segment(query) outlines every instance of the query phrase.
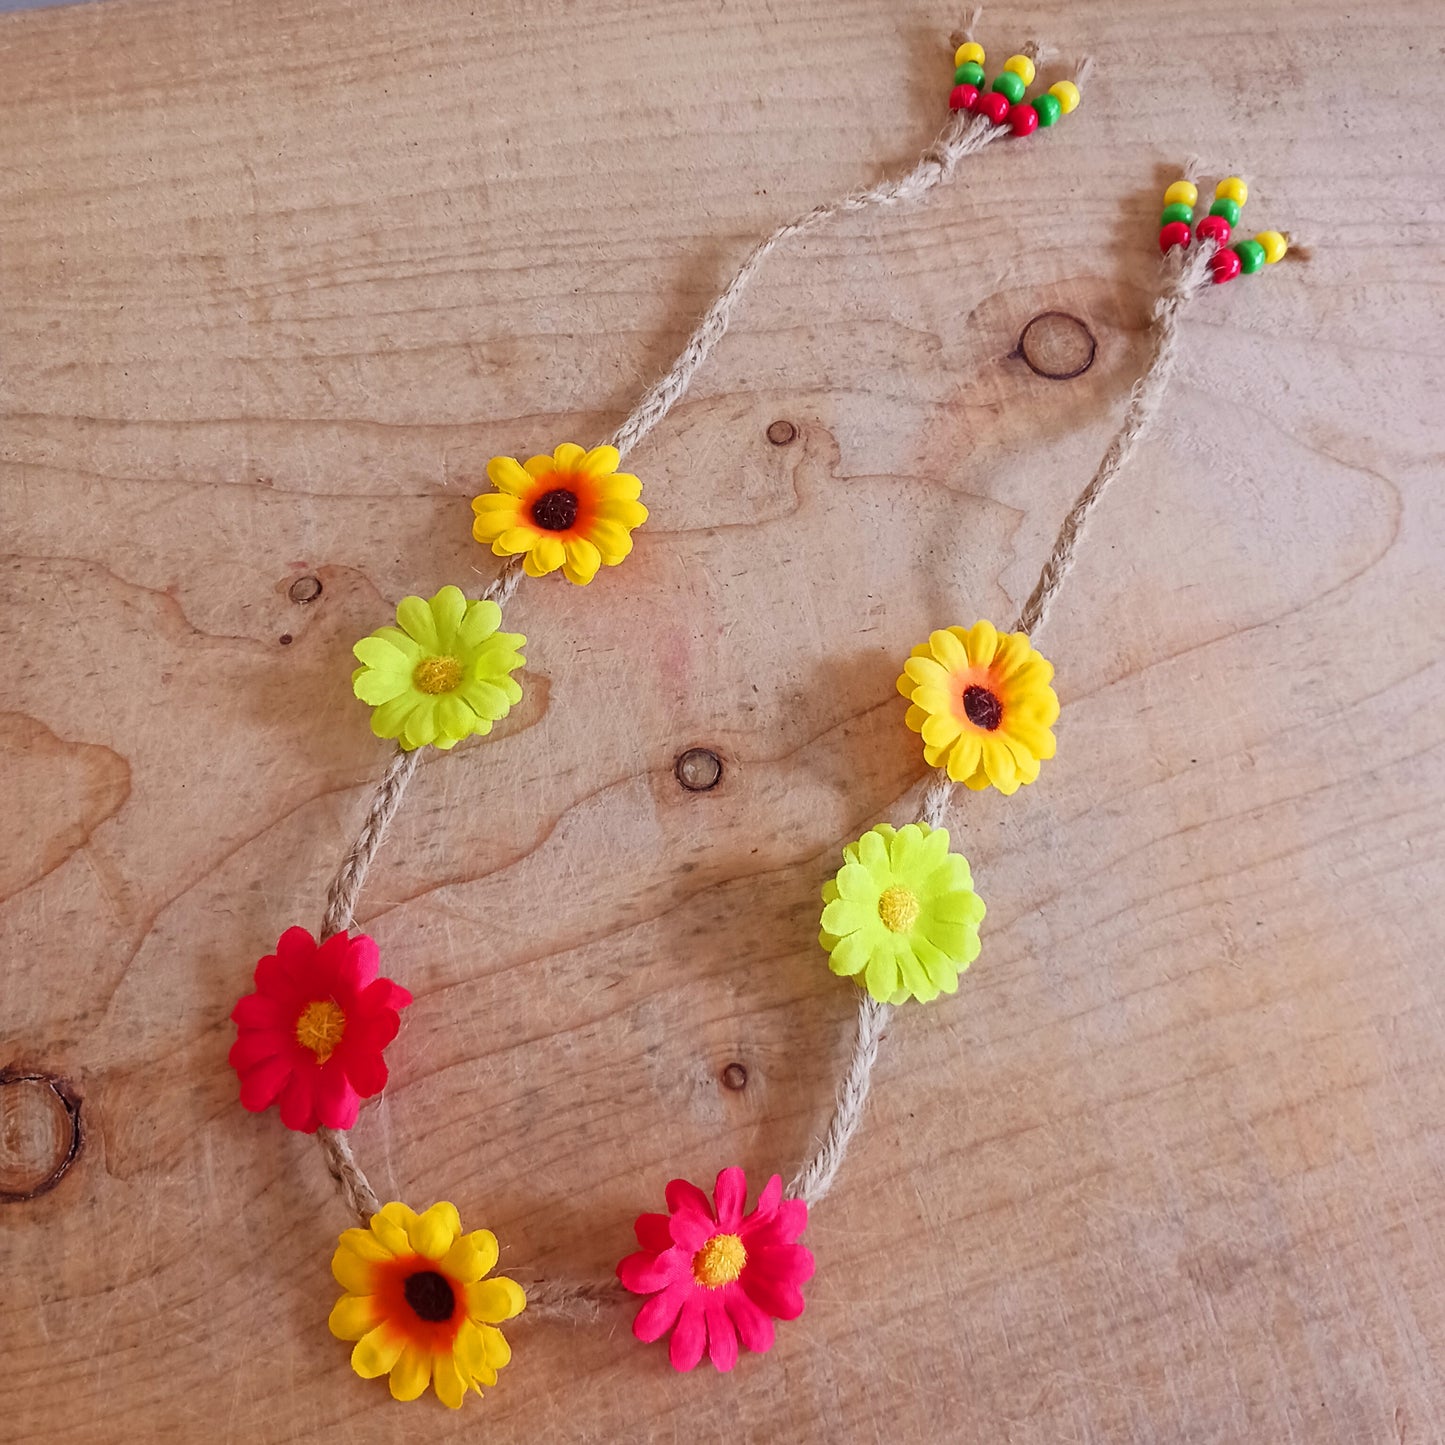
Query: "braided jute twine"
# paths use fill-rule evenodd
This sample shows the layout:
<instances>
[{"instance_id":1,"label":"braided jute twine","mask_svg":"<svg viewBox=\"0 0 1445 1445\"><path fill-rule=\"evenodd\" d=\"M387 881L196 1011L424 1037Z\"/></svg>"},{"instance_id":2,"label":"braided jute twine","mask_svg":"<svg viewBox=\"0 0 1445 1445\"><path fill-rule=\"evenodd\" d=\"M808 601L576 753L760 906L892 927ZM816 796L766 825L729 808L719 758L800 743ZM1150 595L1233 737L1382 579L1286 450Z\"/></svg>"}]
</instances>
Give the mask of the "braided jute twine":
<instances>
[{"instance_id":1,"label":"braided jute twine","mask_svg":"<svg viewBox=\"0 0 1445 1445\"><path fill-rule=\"evenodd\" d=\"M962 161L1007 133L983 117L957 111L907 174L826 203L779 227L753 248L692 333L671 368L647 391L611 437L624 457L666 417L725 333L741 296L768 256L782 242L852 212L919 200L952 179ZM1184 252L1176 249L1163 258L1164 284L1152 313L1152 358L1131 394L1125 416L1091 478L1068 513L1013 630L1034 635L1074 564L1077 547L1091 514L1158 416L1176 360L1180 322L1187 303L1210 283L1209 259L1215 248L1207 242ZM854 1041L837 1093L833 1115L821 1141L787 1186L786 1194L813 1206L829 1194L863 1115L880 1046L894 1009L861 989ZM331 881L321 932L323 938L350 928L363 883L418 764L420 752L397 749L373 792L360 829ZM521 1278L528 1307L519 1320L595 1318L599 1305L625 1297L616 1279L574 1280ZM355 1158L347 1132L320 1127L316 1134L328 1169L349 1208L364 1225L382 1204ZM958 786L939 767L923 789L916 821L941 827ZM505 607L523 576L519 558L511 558L482 595ZM1076 84L1084 81L1088 61L1076 69Z\"/></svg>"}]
</instances>

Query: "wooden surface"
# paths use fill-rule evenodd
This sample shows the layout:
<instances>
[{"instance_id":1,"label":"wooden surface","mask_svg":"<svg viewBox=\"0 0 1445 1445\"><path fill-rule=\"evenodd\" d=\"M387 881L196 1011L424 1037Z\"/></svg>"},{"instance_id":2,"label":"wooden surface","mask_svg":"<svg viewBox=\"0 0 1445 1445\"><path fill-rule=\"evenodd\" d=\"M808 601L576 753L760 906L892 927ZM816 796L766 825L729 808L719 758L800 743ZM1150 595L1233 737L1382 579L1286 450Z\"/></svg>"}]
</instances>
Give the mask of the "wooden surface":
<instances>
[{"instance_id":1,"label":"wooden surface","mask_svg":"<svg viewBox=\"0 0 1445 1445\"><path fill-rule=\"evenodd\" d=\"M845 222L771 262L695 394L633 458L653 514L632 560L587 590L528 584L510 614L531 639L526 701L495 739L426 761L360 909L392 973L416 992L385 1100L365 1111L354 1141L383 1194L454 1200L520 1270L607 1271L672 1173L791 1170L824 1122L854 1003L816 949L817 890L842 842L899 807L922 765L892 686L899 658L933 625L1013 616L1143 363L1158 197L1185 153L1252 177L1247 223L1309 235L1317 254L1210 294L1193 308L1165 421L1107 502L1041 644L1059 668L1060 756L1020 796L968 796L954 827L989 905L984 953L957 997L895 1021L865 1135L808 1234L820 1264L805 1316L731 1377L677 1377L616 1318L590 1330L521 1324L499 1388L457 1416L356 1380L326 1329L333 1237L347 1222L310 1141L237 1107L227 1011L282 928L318 920L322 888L386 754L348 690L349 648L403 593L491 576L467 508L488 456L606 435L755 237L789 215L910 161L941 123L955 15L915 0L484 6L460 0L120 0L0 21L0 388L6 649L0 999L0 1193L30 1194L39 1151L76 1152L53 1189L0 1204L0 1435L8 1442L542 1440L1419 1443L1445 1439L1445 977L1442 961L1442 149L1438 99L1445 13L1431 6L1047 4L986 14L982 37L996 63L1031 35L1101 62L1083 109L1047 137L991 148L925 208ZM1029 319L1052 309L1080 318L1098 341L1094 365L1067 383L1038 377L1013 353ZM725 761L717 790L682 790L673 759L699 745Z\"/></svg>"}]
</instances>

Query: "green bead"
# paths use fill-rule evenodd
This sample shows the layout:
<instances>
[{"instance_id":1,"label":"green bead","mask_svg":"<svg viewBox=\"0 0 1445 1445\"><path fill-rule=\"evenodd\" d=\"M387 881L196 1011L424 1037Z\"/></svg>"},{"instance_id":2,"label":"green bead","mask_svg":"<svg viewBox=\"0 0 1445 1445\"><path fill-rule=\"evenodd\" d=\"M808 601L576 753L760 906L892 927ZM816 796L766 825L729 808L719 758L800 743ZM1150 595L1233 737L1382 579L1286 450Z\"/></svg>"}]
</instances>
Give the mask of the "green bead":
<instances>
[{"instance_id":1,"label":"green bead","mask_svg":"<svg viewBox=\"0 0 1445 1445\"><path fill-rule=\"evenodd\" d=\"M1160 222L1161 226L1176 222L1182 222L1189 225L1192 221L1193 212L1191 207L1180 202L1175 202L1165 207L1162 212Z\"/></svg>"},{"instance_id":2,"label":"green bead","mask_svg":"<svg viewBox=\"0 0 1445 1445\"><path fill-rule=\"evenodd\" d=\"M1266 263L1266 254L1264 246L1255 240L1243 240L1230 247L1239 256L1241 271L1246 274L1253 274L1261 270Z\"/></svg>"},{"instance_id":3,"label":"green bead","mask_svg":"<svg viewBox=\"0 0 1445 1445\"><path fill-rule=\"evenodd\" d=\"M1214 201L1210 209L1210 214L1224 219L1230 224L1231 228L1238 224L1240 213L1240 205L1232 199L1222 196Z\"/></svg>"},{"instance_id":4,"label":"green bead","mask_svg":"<svg viewBox=\"0 0 1445 1445\"><path fill-rule=\"evenodd\" d=\"M971 85L977 88L982 88L985 78L984 68L976 62L969 61L959 65L956 70L954 80L955 85Z\"/></svg>"},{"instance_id":5,"label":"green bead","mask_svg":"<svg viewBox=\"0 0 1445 1445\"><path fill-rule=\"evenodd\" d=\"M1061 105L1057 98L1051 94L1045 93L1038 96L1033 103L1035 109L1038 113L1040 127L1047 127L1053 125L1059 118L1061 114Z\"/></svg>"},{"instance_id":6,"label":"green bead","mask_svg":"<svg viewBox=\"0 0 1445 1445\"><path fill-rule=\"evenodd\" d=\"M1026 90L1026 86L1021 76L1011 71L1004 71L995 79L991 88L994 92L1003 94L1008 98L1011 104L1021 103Z\"/></svg>"}]
</instances>

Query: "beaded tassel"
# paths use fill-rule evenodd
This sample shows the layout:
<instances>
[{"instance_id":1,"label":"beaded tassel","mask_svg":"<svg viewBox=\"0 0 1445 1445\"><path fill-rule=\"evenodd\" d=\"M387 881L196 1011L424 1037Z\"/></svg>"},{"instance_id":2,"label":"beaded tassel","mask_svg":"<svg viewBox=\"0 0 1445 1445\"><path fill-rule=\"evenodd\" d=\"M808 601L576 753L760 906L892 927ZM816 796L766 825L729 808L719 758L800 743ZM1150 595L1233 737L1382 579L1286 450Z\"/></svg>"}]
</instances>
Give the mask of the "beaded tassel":
<instances>
[{"instance_id":1,"label":"beaded tassel","mask_svg":"<svg viewBox=\"0 0 1445 1445\"><path fill-rule=\"evenodd\" d=\"M1014 136L1025 137L1040 128L1053 126L1061 116L1071 113L1079 104L1080 92L1073 81L1059 81L1031 102L1025 100L1026 90L1035 80L1036 70L1033 60L1021 54L1010 56L987 92L983 89L986 78L983 47L970 40L959 46L955 54L954 86L950 96L950 108L985 115L994 126L1008 124Z\"/></svg>"},{"instance_id":2,"label":"beaded tassel","mask_svg":"<svg viewBox=\"0 0 1445 1445\"><path fill-rule=\"evenodd\" d=\"M1214 282L1221 285L1241 274L1253 274L1283 258L1289 248L1286 237L1278 231L1261 231L1252 240L1230 241L1248 197L1248 186L1241 177L1231 176L1219 182L1208 214L1191 228L1194 208L1198 200L1197 187L1187 179L1176 180L1166 189L1158 239L1161 252L1166 253L1177 246L1187 248L1195 237L1213 242L1217 249L1210 262Z\"/></svg>"}]
</instances>

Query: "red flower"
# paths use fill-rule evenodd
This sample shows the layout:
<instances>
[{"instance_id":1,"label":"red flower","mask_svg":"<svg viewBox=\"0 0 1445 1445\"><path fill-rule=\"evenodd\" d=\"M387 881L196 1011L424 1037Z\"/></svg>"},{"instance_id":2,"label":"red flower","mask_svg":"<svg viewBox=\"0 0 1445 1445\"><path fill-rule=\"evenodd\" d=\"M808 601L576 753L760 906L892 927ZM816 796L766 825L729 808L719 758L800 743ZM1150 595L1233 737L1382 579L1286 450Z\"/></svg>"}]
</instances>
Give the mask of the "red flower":
<instances>
[{"instance_id":1,"label":"red flower","mask_svg":"<svg viewBox=\"0 0 1445 1445\"><path fill-rule=\"evenodd\" d=\"M240 1100L247 1110L260 1113L279 1100L281 1120L290 1129L313 1134L319 1126L347 1130L355 1124L361 1099L379 1094L389 1078L382 1052L399 1031L399 1010L413 1001L410 992L388 979L378 978L379 956L375 942L366 935L335 934L319 947L307 929L292 927L281 936L275 953L261 958L255 969L256 991L241 998L230 1015L239 1032L228 1058L240 1077Z\"/></svg>"},{"instance_id":2,"label":"red flower","mask_svg":"<svg viewBox=\"0 0 1445 1445\"><path fill-rule=\"evenodd\" d=\"M807 1204L800 1200L783 1200L781 1178L775 1174L764 1188L753 1213L744 1215L747 1190L743 1169L726 1168L717 1176L713 1207L700 1189L685 1180L671 1180L665 1191L670 1214L642 1214L634 1225L642 1251L625 1258L617 1267L617 1277L628 1291L653 1296L638 1311L632 1331L639 1340L652 1343L672 1328L669 1355L674 1369L689 1371L699 1362L706 1348L716 1369L729 1372L737 1362L739 1341L752 1352L767 1352L774 1341L773 1319L795 1319L805 1307L799 1287L814 1275L812 1252L797 1243L807 1223Z\"/></svg>"}]
</instances>

